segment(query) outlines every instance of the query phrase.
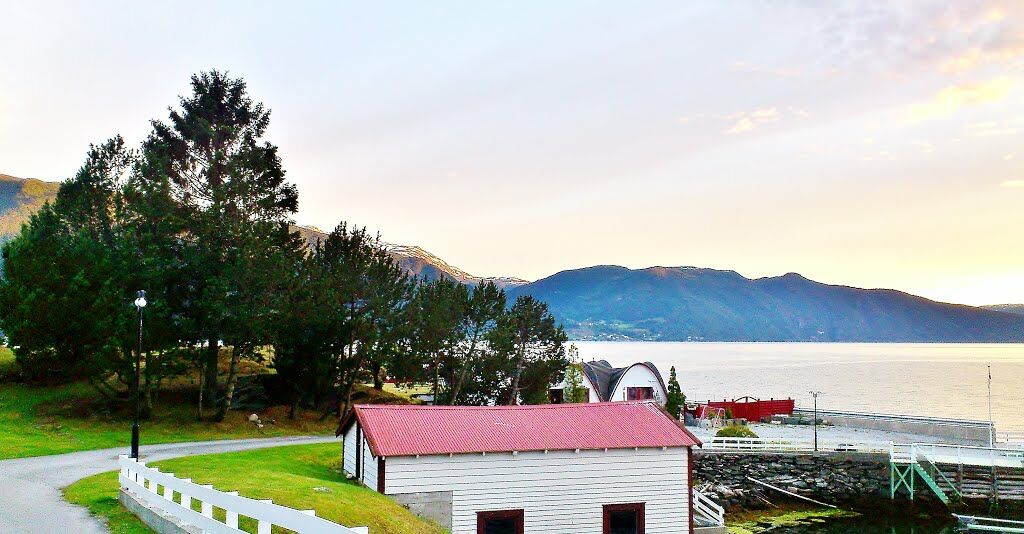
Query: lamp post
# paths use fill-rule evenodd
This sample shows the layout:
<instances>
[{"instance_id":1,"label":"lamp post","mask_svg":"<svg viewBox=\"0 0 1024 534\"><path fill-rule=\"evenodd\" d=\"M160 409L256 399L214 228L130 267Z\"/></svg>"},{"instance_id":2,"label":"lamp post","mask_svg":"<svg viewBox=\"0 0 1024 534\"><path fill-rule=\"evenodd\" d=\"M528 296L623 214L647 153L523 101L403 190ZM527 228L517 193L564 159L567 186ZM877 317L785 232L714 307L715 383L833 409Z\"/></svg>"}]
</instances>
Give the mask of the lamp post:
<instances>
[{"instance_id":1,"label":"lamp post","mask_svg":"<svg viewBox=\"0 0 1024 534\"><path fill-rule=\"evenodd\" d=\"M131 452L130 457L136 460L139 458L139 452L140 434L139 430L140 408L141 364L142 342L142 329L143 309L147 305L146 294L145 290L139 290L134 303L137 309L138 325L138 344L136 356L134 364L134 413L132 426L131 447Z\"/></svg>"},{"instance_id":2,"label":"lamp post","mask_svg":"<svg viewBox=\"0 0 1024 534\"><path fill-rule=\"evenodd\" d=\"M817 404L817 400L818 396L823 392L820 391L810 391L809 393L813 396L814 402L813 429L814 427L814 451L817 452L818 450L818 436L817 429L818 423Z\"/></svg>"}]
</instances>

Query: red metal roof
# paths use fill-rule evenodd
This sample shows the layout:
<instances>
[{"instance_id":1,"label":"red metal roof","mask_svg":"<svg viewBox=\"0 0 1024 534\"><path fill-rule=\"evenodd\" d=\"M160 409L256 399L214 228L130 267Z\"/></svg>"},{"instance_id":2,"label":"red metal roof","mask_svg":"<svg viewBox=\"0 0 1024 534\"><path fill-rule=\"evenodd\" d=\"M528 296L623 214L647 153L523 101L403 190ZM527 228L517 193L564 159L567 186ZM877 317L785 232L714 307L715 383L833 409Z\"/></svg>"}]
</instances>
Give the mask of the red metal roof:
<instances>
[{"instance_id":1,"label":"red metal roof","mask_svg":"<svg viewBox=\"0 0 1024 534\"><path fill-rule=\"evenodd\" d=\"M653 401L483 407L443 406L357 405L349 418L342 423L342 433L357 419L375 457L518 451L670 447L686 447L700 445L700 441Z\"/></svg>"}]
</instances>

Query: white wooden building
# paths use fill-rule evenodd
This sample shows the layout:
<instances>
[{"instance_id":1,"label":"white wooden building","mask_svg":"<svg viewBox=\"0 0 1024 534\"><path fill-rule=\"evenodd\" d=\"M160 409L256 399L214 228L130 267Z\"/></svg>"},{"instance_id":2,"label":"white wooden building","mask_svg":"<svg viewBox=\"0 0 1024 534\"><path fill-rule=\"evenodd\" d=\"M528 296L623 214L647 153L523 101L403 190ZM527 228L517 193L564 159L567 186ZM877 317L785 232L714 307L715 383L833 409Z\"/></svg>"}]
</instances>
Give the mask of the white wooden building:
<instances>
[{"instance_id":1,"label":"white wooden building","mask_svg":"<svg viewBox=\"0 0 1024 534\"><path fill-rule=\"evenodd\" d=\"M588 390L588 402L632 401L645 400L653 400L664 406L667 400L667 389L662 376L656 366L649 362L638 362L625 367L617 368L613 367L605 360L586 362L582 364L583 384ZM550 402L555 403L564 402L564 390L566 386L564 382L550 389Z\"/></svg>"},{"instance_id":2,"label":"white wooden building","mask_svg":"<svg viewBox=\"0 0 1024 534\"><path fill-rule=\"evenodd\" d=\"M356 405L338 431L344 435L343 465L346 472L424 516L435 519L454 534L576 533L581 534L675 534L692 531L691 450L701 443L653 401L527 406L476 407Z\"/></svg>"}]
</instances>

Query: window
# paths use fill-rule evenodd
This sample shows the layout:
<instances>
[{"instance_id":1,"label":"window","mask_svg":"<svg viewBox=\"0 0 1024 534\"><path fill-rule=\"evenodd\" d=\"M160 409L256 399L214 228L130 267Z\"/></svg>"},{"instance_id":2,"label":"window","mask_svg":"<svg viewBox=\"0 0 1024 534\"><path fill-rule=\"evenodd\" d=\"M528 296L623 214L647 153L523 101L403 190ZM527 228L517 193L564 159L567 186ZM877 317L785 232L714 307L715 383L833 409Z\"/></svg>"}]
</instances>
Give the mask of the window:
<instances>
[{"instance_id":1,"label":"window","mask_svg":"<svg viewBox=\"0 0 1024 534\"><path fill-rule=\"evenodd\" d=\"M490 511L486 512L478 512L477 530L477 534L523 534L524 530L524 511L520 509L518 510Z\"/></svg>"},{"instance_id":2,"label":"window","mask_svg":"<svg viewBox=\"0 0 1024 534\"><path fill-rule=\"evenodd\" d=\"M549 404L560 404L564 403L564 390L559 388L553 388L549 390Z\"/></svg>"},{"instance_id":3,"label":"window","mask_svg":"<svg viewBox=\"0 0 1024 534\"><path fill-rule=\"evenodd\" d=\"M626 400L650 400L654 398L654 392L652 387L626 387Z\"/></svg>"},{"instance_id":4,"label":"window","mask_svg":"<svg viewBox=\"0 0 1024 534\"><path fill-rule=\"evenodd\" d=\"M603 534L644 534L645 530L644 523L645 518L644 503L634 503L630 504L616 504L604 506L603 527Z\"/></svg>"}]
</instances>

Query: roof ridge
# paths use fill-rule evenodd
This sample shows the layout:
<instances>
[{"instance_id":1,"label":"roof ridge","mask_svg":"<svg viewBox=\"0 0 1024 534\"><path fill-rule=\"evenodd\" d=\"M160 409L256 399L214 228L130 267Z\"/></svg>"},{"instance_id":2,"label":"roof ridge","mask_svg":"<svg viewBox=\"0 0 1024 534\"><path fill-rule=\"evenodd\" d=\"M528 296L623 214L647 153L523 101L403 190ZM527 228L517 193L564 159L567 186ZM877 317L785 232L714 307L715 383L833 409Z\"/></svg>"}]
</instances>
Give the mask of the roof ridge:
<instances>
[{"instance_id":1,"label":"roof ridge","mask_svg":"<svg viewBox=\"0 0 1024 534\"><path fill-rule=\"evenodd\" d=\"M521 405L480 406L460 405L405 405L383 404L360 404L353 407L361 410L374 409L419 410L432 410L436 411L447 410L457 411L480 410L498 411L511 410L550 409L577 409L588 406L607 406L612 407L621 406L654 405L656 401L649 399L644 400L608 401L589 403L569 403L547 404Z\"/></svg>"}]
</instances>

